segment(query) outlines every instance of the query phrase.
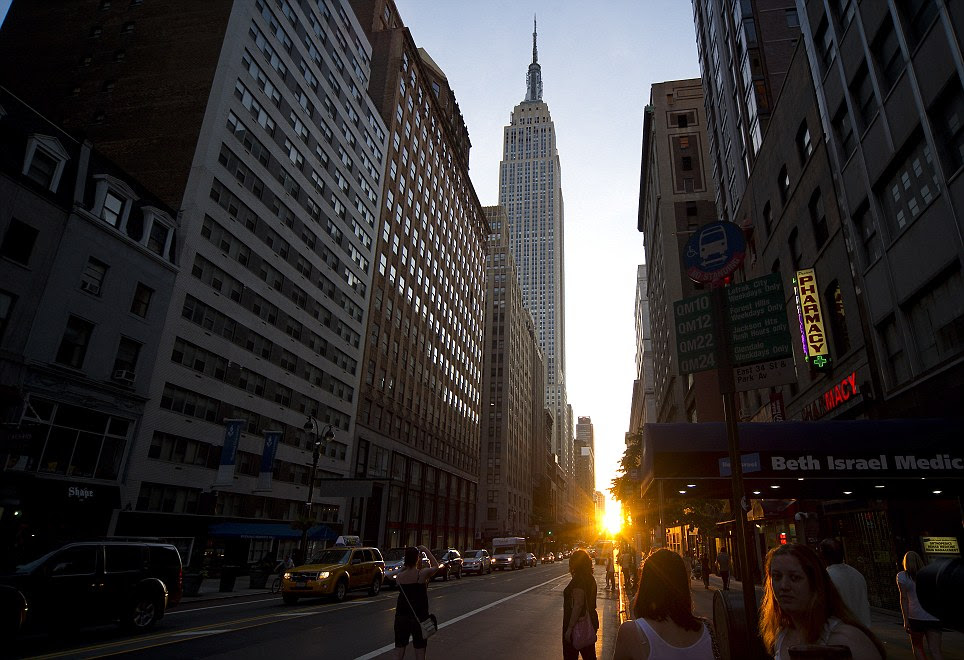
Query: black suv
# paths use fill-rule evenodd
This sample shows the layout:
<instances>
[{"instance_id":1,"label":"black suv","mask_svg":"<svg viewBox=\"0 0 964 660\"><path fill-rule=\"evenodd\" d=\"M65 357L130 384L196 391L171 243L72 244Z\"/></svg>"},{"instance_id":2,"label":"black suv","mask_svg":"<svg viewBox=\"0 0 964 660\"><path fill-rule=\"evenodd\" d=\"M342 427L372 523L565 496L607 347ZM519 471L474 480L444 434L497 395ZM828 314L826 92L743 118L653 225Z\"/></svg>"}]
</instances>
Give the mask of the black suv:
<instances>
[{"instance_id":1,"label":"black suv","mask_svg":"<svg viewBox=\"0 0 964 660\"><path fill-rule=\"evenodd\" d=\"M463 573L463 560L458 550L452 549L441 549L432 551L439 563L439 567L432 579L440 578L447 581L451 575L460 580Z\"/></svg>"},{"instance_id":2,"label":"black suv","mask_svg":"<svg viewBox=\"0 0 964 660\"><path fill-rule=\"evenodd\" d=\"M147 630L163 617L165 610L179 604L182 592L182 563L176 546L160 543L120 541L88 541L68 544L16 569L15 573L0 577L0 630L14 632L26 625L36 625L51 629L116 621L133 630Z\"/></svg>"}]
</instances>

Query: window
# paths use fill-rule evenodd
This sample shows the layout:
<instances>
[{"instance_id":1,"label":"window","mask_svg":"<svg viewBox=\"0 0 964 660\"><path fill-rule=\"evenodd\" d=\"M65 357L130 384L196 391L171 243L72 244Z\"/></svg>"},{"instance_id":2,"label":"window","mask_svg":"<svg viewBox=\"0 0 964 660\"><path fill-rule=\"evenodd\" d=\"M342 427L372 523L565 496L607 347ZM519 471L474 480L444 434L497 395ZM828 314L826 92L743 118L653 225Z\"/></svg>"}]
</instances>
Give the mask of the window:
<instances>
[{"instance_id":1,"label":"window","mask_svg":"<svg viewBox=\"0 0 964 660\"><path fill-rule=\"evenodd\" d=\"M119 197L109 190L105 197L100 217L113 227L118 227L123 213L124 200Z\"/></svg>"},{"instance_id":2,"label":"window","mask_svg":"<svg viewBox=\"0 0 964 660\"><path fill-rule=\"evenodd\" d=\"M96 569L97 555L96 556L97 546L91 545L69 548L57 554L50 563L50 576L81 575L93 575Z\"/></svg>"},{"instance_id":3,"label":"window","mask_svg":"<svg viewBox=\"0 0 964 660\"><path fill-rule=\"evenodd\" d=\"M60 162L44 150L37 150L30 161L25 175L30 179L49 189Z\"/></svg>"},{"instance_id":4,"label":"window","mask_svg":"<svg viewBox=\"0 0 964 660\"><path fill-rule=\"evenodd\" d=\"M794 227L791 231L788 238L788 245L792 268L795 271L800 269L802 253L801 252L798 227Z\"/></svg>"},{"instance_id":5,"label":"window","mask_svg":"<svg viewBox=\"0 0 964 660\"><path fill-rule=\"evenodd\" d=\"M907 315L911 328L911 336L915 339L922 364L925 369L935 366L955 355L959 355L964 347L964 282L959 268L956 264L953 269L942 274L927 286L925 290L914 298L907 308Z\"/></svg>"},{"instance_id":6,"label":"window","mask_svg":"<svg viewBox=\"0 0 964 660\"><path fill-rule=\"evenodd\" d=\"M934 22L938 15L937 3L933 0L904 0L897 3L902 15L902 21L908 41L908 45L912 49L919 43L928 29Z\"/></svg>"},{"instance_id":7,"label":"window","mask_svg":"<svg viewBox=\"0 0 964 660\"><path fill-rule=\"evenodd\" d=\"M767 236L771 235L773 220L771 204L768 200L764 205L762 213L764 226Z\"/></svg>"},{"instance_id":8,"label":"window","mask_svg":"<svg viewBox=\"0 0 964 660\"><path fill-rule=\"evenodd\" d=\"M12 314L13 307L18 297L7 291L0 290L0 340L2 340Z\"/></svg>"},{"instance_id":9,"label":"window","mask_svg":"<svg viewBox=\"0 0 964 660\"><path fill-rule=\"evenodd\" d=\"M138 281L134 294L130 310L134 314L141 317L146 317L154 290Z\"/></svg>"},{"instance_id":10,"label":"window","mask_svg":"<svg viewBox=\"0 0 964 660\"><path fill-rule=\"evenodd\" d=\"M895 317L892 315L880 324L877 329L883 349L884 357L882 364L889 389L894 389L910 377L910 370L902 338L896 323Z\"/></svg>"},{"instance_id":11,"label":"window","mask_svg":"<svg viewBox=\"0 0 964 660\"><path fill-rule=\"evenodd\" d=\"M790 182L787 168L784 164L781 168L778 175L778 187L781 200L782 203L786 203L790 187Z\"/></svg>"},{"instance_id":12,"label":"window","mask_svg":"<svg viewBox=\"0 0 964 660\"><path fill-rule=\"evenodd\" d=\"M95 325L76 316L70 316L55 359L57 363L74 368L81 368L90 340Z\"/></svg>"},{"instance_id":13,"label":"window","mask_svg":"<svg viewBox=\"0 0 964 660\"><path fill-rule=\"evenodd\" d=\"M814 39L817 52L820 59L821 68L824 75L828 72L835 56L835 52L833 36L829 29L829 25L825 17L819 25L815 33Z\"/></svg>"},{"instance_id":14,"label":"window","mask_svg":"<svg viewBox=\"0 0 964 660\"><path fill-rule=\"evenodd\" d=\"M693 167L692 162L692 157L688 156L683 156L681 160L681 167L683 171L692 171Z\"/></svg>"},{"instance_id":15,"label":"window","mask_svg":"<svg viewBox=\"0 0 964 660\"><path fill-rule=\"evenodd\" d=\"M124 371L128 374L126 377L132 379L133 375L136 371L137 363L142 344L126 337L121 337L113 366L113 371L115 375L120 371Z\"/></svg>"},{"instance_id":16,"label":"window","mask_svg":"<svg viewBox=\"0 0 964 660\"><path fill-rule=\"evenodd\" d=\"M808 208L816 246L819 248L825 243L829 236L828 226L823 199L819 187L812 195L808 204Z\"/></svg>"},{"instance_id":17,"label":"window","mask_svg":"<svg viewBox=\"0 0 964 660\"><path fill-rule=\"evenodd\" d=\"M880 193L883 221L889 225L893 236L900 231L921 213L935 198L939 191L936 173L934 169L931 151L922 138L918 138L915 144L912 140L909 155L902 161L897 169L887 180Z\"/></svg>"},{"instance_id":18,"label":"window","mask_svg":"<svg viewBox=\"0 0 964 660\"><path fill-rule=\"evenodd\" d=\"M846 312L841 288L838 281L834 280L826 289L824 303L829 313L829 320L834 349L838 356L845 354L850 350L851 345L846 322Z\"/></svg>"},{"instance_id":19,"label":"window","mask_svg":"<svg viewBox=\"0 0 964 660\"><path fill-rule=\"evenodd\" d=\"M809 130L805 119L799 127L795 140L799 158L802 165L809 157L813 151L813 147Z\"/></svg>"},{"instance_id":20,"label":"window","mask_svg":"<svg viewBox=\"0 0 964 660\"><path fill-rule=\"evenodd\" d=\"M850 85L850 89L857 114L860 120L860 129L864 130L868 127L878 110L877 100L874 92L873 85L865 62L858 71Z\"/></svg>"},{"instance_id":21,"label":"window","mask_svg":"<svg viewBox=\"0 0 964 660\"><path fill-rule=\"evenodd\" d=\"M786 24L788 28L799 28L800 24L799 21L799 17L796 9L786 9L785 12L785 16Z\"/></svg>"},{"instance_id":22,"label":"window","mask_svg":"<svg viewBox=\"0 0 964 660\"><path fill-rule=\"evenodd\" d=\"M872 51L876 60L882 79L886 81L888 91L896 82L898 77L905 67L905 62L896 33L892 19L888 16L881 25L871 46Z\"/></svg>"},{"instance_id":23,"label":"window","mask_svg":"<svg viewBox=\"0 0 964 660\"><path fill-rule=\"evenodd\" d=\"M0 244L0 255L25 266L28 265L39 231L33 227L14 218L13 218L7 228L3 240Z\"/></svg>"},{"instance_id":24,"label":"window","mask_svg":"<svg viewBox=\"0 0 964 660\"><path fill-rule=\"evenodd\" d=\"M90 257L82 272L80 286L82 290L96 296L100 296L108 268L106 264L92 257Z\"/></svg>"},{"instance_id":25,"label":"window","mask_svg":"<svg viewBox=\"0 0 964 660\"><path fill-rule=\"evenodd\" d=\"M936 136L935 142L938 147L945 172L948 177L964 165L964 92L959 77L954 75L951 83L938 100L931 112L931 120Z\"/></svg>"},{"instance_id":26,"label":"window","mask_svg":"<svg viewBox=\"0 0 964 660\"><path fill-rule=\"evenodd\" d=\"M864 259L864 266L867 267L874 263L882 255L882 246L880 236L877 231L876 225L869 209L869 204L865 204L852 215L854 226Z\"/></svg>"},{"instance_id":27,"label":"window","mask_svg":"<svg viewBox=\"0 0 964 660\"><path fill-rule=\"evenodd\" d=\"M841 33L845 32L851 23L855 13L855 0L835 0L834 5L835 12L840 28Z\"/></svg>"},{"instance_id":28,"label":"window","mask_svg":"<svg viewBox=\"0 0 964 660\"><path fill-rule=\"evenodd\" d=\"M841 160L845 162L849 159L855 148L856 144L856 138L854 132L853 124L846 106L846 104L842 104L835 115L832 121L833 128L836 136Z\"/></svg>"}]
</instances>

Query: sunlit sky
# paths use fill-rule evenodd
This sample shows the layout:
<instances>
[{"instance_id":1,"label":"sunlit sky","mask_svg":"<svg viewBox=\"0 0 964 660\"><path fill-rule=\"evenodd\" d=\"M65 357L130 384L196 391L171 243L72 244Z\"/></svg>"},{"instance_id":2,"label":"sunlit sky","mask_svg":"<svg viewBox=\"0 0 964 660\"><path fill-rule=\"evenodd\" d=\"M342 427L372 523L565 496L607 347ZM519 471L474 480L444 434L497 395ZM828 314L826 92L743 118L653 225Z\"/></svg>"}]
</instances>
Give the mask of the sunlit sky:
<instances>
[{"instance_id":1,"label":"sunlit sky","mask_svg":"<svg viewBox=\"0 0 964 660\"><path fill-rule=\"evenodd\" d=\"M565 271L568 395L575 416L591 416L596 434L596 488L605 493L617 472L628 424L635 367L634 302L637 264L642 263L643 236L636 231L640 168L642 115L652 83L700 76L690 0L495 0L395 0L403 21L449 78L471 137L470 175L483 205L496 205L502 133L513 107L525 97L526 72L532 56L532 16L538 16L538 50L544 85L544 96L556 127L565 209ZM0 0L0 23L5 15L11 0Z\"/></svg>"}]
</instances>

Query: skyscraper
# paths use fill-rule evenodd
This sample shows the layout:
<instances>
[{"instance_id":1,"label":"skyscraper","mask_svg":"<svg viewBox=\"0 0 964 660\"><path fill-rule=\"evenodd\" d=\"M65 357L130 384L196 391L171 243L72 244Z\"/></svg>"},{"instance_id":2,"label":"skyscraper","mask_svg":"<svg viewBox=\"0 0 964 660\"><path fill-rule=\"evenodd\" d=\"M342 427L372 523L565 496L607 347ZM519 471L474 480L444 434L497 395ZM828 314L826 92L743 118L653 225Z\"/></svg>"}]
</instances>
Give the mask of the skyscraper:
<instances>
[{"instance_id":1,"label":"skyscraper","mask_svg":"<svg viewBox=\"0 0 964 660\"><path fill-rule=\"evenodd\" d=\"M537 50L537 31L533 30L533 58L528 68L526 97L512 111L510 124L504 128L504 150L500 170L499 203L506 211L509 224L509 245L518 269L524 304L531 312L546 360L546 404L555 417L553 448L564 471L571 476L575 472L571 422L565 380L564 215L559 154L556 149L555 130L547 104L542 99L543 85Z\"/></svg>"}]
</instances>

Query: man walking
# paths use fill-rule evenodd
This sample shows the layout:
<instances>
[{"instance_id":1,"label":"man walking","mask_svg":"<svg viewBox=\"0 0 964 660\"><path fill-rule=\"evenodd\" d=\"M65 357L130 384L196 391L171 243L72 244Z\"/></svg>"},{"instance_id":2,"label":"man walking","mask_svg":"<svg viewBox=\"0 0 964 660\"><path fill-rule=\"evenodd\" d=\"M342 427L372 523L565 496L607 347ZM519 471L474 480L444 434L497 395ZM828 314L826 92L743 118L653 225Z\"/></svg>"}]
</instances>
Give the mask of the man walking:
<instances>
[{"instance_id":1,"label":"man walking","mask_svg":"<svg viewBox=\"0 0 964 660\"><path fill-rule=\"evenodd\" d=\"M846 605L864 626L870 627L871 621L870 606L866 581L863 575L855 568L843 562L843 550L841 542L834 538L826 538L819 543L818 550L826 565L827 573L837 589Z\"/></svg>"},{"instance_id":2,"label":"man walking","mask_svg":"<svg viewBox=\"0 0 964 660\"><path fill-rule=\"evenodd\" d=\"M730 568L731 561L730 556L724 548L716 556L717 571L722 580L723 586L723 590L726 592L729 588Z\"/></svg>"}]
</instances>

